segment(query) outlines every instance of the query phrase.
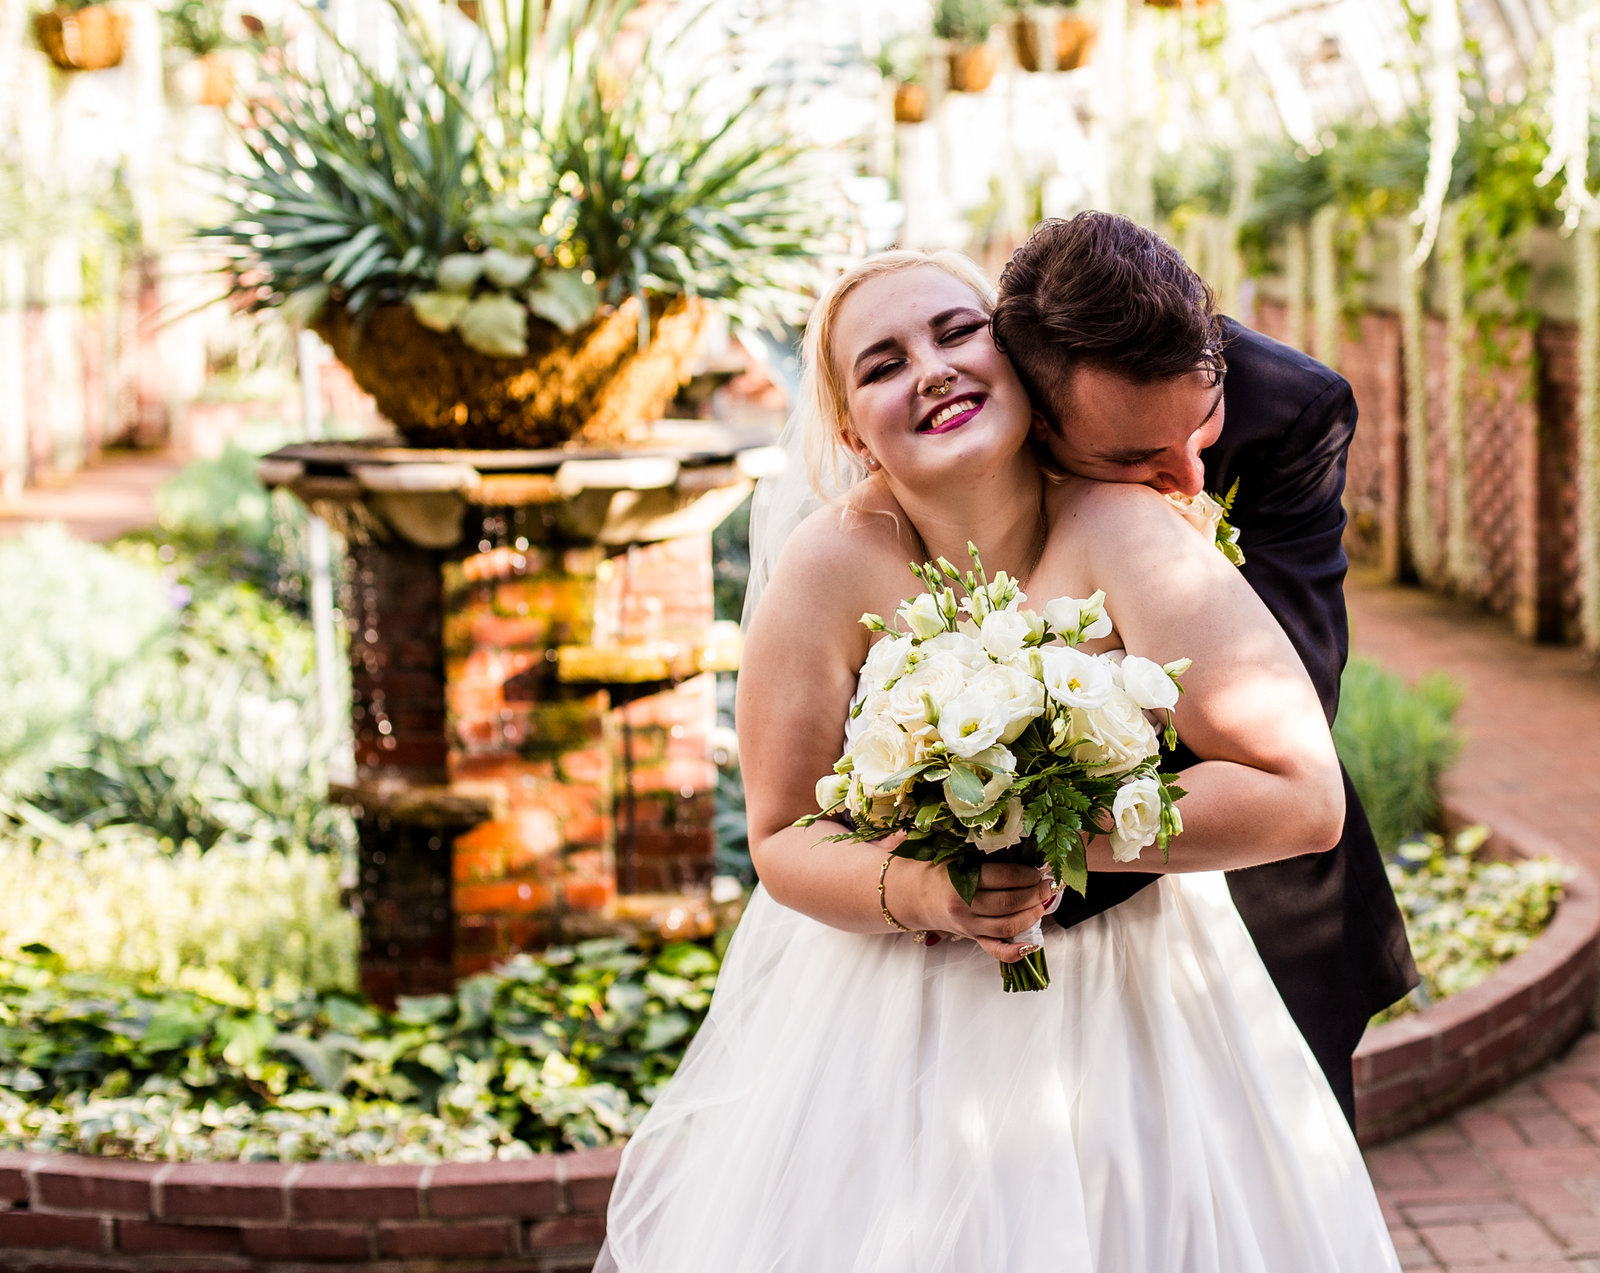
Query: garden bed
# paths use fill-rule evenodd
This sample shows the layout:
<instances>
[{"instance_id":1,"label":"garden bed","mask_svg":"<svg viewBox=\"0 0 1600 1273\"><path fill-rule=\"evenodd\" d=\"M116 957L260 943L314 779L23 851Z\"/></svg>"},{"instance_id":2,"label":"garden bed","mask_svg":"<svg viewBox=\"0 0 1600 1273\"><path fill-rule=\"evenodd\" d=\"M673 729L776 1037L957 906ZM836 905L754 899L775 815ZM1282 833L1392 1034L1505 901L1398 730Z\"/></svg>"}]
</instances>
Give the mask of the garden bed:
<instances>
[{"instance_id":1,"label":"garden bed","mask_svg":"<svg viewBox=\"0 0 1600 1273\"><path fill-rule=\"evenodd\" d=\"M252 1273L287 1273L311 1260L325 1267L412 1273L508 1269L558 1273L589 1268L604 1236L604 1211L620 1156L614 1148L467 1163L149 1163L64 1154L0 1153L0 1249L17 1273L60 1267L64 1258L82 1272L166 1273L183 1257L210 1257L206 1266ZM1587 1022L1596 989L1596 954L1600 947L1600 886L1586 870L1574 867L1555 917L1534 944L1476 985L1411 1016L1370 1029L1356 1057L1357 1100L1364 1144L1372 1144L1427 1122L1503 1086L1562 1050ZM1491 856L1560 855L1535 833L1513 827L1490 840ZM1458 803L1446 811L1451 823L1473 822L1472 811Z\"/></svg>"},{"instance_id":2,"label":"garden bed","mask_svg":"<svg viewBox=\"0 0 1600 1273\"><path fill-rule=\"evenodd\" d=\"M1506 827L1502 821L1487 846L1492 856L1503 858L1553 857L1567 865L1569 873L1555 917L1527 950L1511 959L1480 982L1409 1016L1369 1028L1355 1056L1357 1120L1362 1144L1376 1144L1433 1121L1502 1088L1563 1051L1589 1023L1600 978L1600 882L1540 834L1525 827ZM1468 802L1456 798L1445 806L1446 823L1457 826L1481 822Z\"/></svg>"}]
</instances>

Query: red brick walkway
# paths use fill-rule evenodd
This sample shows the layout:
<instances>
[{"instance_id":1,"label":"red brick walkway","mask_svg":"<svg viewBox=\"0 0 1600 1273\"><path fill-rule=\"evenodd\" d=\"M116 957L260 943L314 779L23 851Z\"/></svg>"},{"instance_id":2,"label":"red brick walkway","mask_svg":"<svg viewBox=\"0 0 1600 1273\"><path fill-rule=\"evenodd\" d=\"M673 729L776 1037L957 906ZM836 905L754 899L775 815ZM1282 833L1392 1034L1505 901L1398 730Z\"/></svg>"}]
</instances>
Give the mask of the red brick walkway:
<instances>
[{"instance_id":1,"label":"red brick walkway","mask_svg":"<svg viewBox=\"0 0 1600 1273\"><path fill-rule=\"evenodd\" d=\"M1482 1273L1600 1273L1600 1034L1589 1033L1564 1058L1468 1111L1367 1154L1405 1268ZM1570 855L1600 871L1600 673L1573 649L1527 646L1496 621L1472 607L1413 590L1384 588L1356 579L1350 588L1353 648L1411 679L1436 669L1448 672L1467 693L1459 717L1468 735L1468 745L1448 781L1506 832L1525 827L1551 837Z\"/></svg>"}]
</instances>

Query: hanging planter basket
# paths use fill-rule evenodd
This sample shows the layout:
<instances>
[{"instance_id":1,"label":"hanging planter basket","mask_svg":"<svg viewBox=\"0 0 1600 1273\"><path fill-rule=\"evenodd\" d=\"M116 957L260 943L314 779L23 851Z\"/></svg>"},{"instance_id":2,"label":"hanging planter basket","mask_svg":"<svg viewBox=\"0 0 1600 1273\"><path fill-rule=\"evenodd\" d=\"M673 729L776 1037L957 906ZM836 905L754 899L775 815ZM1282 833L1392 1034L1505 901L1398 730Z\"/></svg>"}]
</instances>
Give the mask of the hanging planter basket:
<instances>
[{"instance_id":1,"label":"hanging planter basket","mask_svg":"<svg viewBox=\"0 0 1600 1273\"><path fill-rule=\"evenodd\" d=\"M504 358L478 353L453 333L436 332L419 324L407 304L388 305L355 317L341 306L330 306L313 326L406 441L418 446L492 449L623 446L642 437L688 378L708 311L706 304L679 296L651 299L651 339L644 351L639 350L639 303L632 298L569 335L540 319L530 318L526 356Z\"/></svg>"},{"instance_id":2,"label":"hanging planter basket","mask_svg":"<svg viewBox=\"0 0 1600 1273\"><path fill-rule=\"evenodd\" d=\"M1069 71L1078 69L1089 62L1097 34L1096 26L1087 19L1075 16L1061 16L1054 21L1054 38L1055 66L1058 71Z\"/></svg>"},{"instance_id":3,"label":"hanging planter basket","mask_svg":"<svg viewBox=\"0 0 1600 1273\"><path fill-rule=\"evenodd\" d=\"M1041 13L1024 13L1016 16L1009 27L1014 55L1021 70L1028 72L1076 70L1087 63L1094 43L1096 29L1090 21L1075 15L1057 15L1047 12Z\"/></svg>"},{"instance_id":4,"label":"hanging planter basket","mask_svg":"<svg viewBox=\"0 0 1600 1273\"><path fill-rule=\"evenodd\" d=\"M34 34L38 44L56 66L64 70L95 70L118 66L124 58L128 20L126 14L108 5L101 4L77 10L54 9L36 13L33 18Z\"/></svg>"},{"instance_id":5,"label":"hanging planter basket","mask_svg":"<svg viewBox=\"0 0 1600 1273\"><path fill-rule=\"evenodd\" d=\"M226 107L233 99L236 80L235 64L230 55L221 51L214 51L197 59L200 76L200 82L197 100L200 105L220 107Z\"/></svg>"},{"instance_id":6,"label":"hanging planter basket","mask_svg":"<svg viewBox=\"0 0 1600 1273\"><path fill-rule=\"evenodd\" d=\"M988 88L994 77L997 67L997 59L993 48L986 44L956 49L949 54L949 86L952 92L979 93Z\"/></svg>"},{"instance_id":7,"label":"hanging planter basket","mask_svg":"<svg viewBox=\"0 0 1600 1273\"><path fill-rule=\"evenodd\" d=\"M927 116L927 92L922 84L897 83L894 89L893 109L895 122L899 123L914 124L924 122Z\"/></svg>"}]
</instances>

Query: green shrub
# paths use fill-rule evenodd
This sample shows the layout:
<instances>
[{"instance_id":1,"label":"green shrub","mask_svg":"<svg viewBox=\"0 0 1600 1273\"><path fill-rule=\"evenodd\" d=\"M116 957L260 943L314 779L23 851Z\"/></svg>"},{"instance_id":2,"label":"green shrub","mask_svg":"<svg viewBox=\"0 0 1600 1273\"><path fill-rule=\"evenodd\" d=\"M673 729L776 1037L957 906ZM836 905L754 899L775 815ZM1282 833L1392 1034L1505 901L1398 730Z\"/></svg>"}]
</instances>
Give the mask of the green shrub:
<instances>
[{"instance_id":1,"label":"green shrub","mask_svg":"<svg viewBox=\"0 0 1600 1273\"><path fill-rule=\"evenodd\" d=\"M7 797L24 797L38 788L55 766L83 760L92 747L91 711L97 695L123 670L176 630L176 612L170 592L158 574L130 569L108 552L74 540L58 527L28 530L18 539L0 540L0 588L5 596L7 633L0 645L0 810Z\"/></svg>"},{"instance_id":2,"label":"green shrub","mask_svg":"<svg viewBox=\"0 0 1600 1273\"><path fill-rule=\"evenodd\" d=\"M64 970L60 957L40 947L0 964L0 1149L62 1150L147 1159L353 1159L391 1161L508 1157L559 1148L619 1144L680 1061L709 1004L721 949L683 943L645 954L610 939L524 957L462 983L454 994L403 1000L392 1015L342 995L305 995L260 1012L184 991L132 991L122 981Z\"/></svg>"},{"instance_id":3,"label":"green shrub","mask_svg":"<svg viewBox=\"0 0 1600 1273\"><path fill-rule=\"evenodd\" d=\"M1336 746L1364 806L1381 850L1391 857L1403 841L1438 827L1441 777L1460 751L1460 738L1453 719L1461 698L1460 690L1441 673L1425 677L1414 687L1368 660L1353 657L1343 673L1340 707L1333 731Z\"/></svg>"},{"instance_id":4,"label":"green shrub","mask_svg":"<svg viewBox=\"0 0 1600 1273\"><path fill-rule=\"evenodd\" d=\"M356 986L357 924L342 900L339 859L298 846L282 850L259 844L232 845L204 854L191 842L175 851L146 835L123 831L83 837L76 849L22 835L0 836L0 957L16 957L33 942L51 945L74 972L201 992L227 1002L248 1005L296 996L304 991L350 991Z\"/></svg>"},{"instance_id":5,"label":"green shrub","mask_svg":"<svg viewBox=\"0 0 1600 1273\"><path fill-rule=\"evenodd\" d=\"M15 626L0 650L0 820L28 824L45 835L65 835L55 825L135 826L175 845L190 840L204 849L220 843L304 844L317 849L346 849L352 841L349 818L325 800L329 760L341 740L345 721L324 722L319 711L312 636L305 621L249 584L232 581L194 563L180 575L170 546L138 541L113 552L51 533L0 546L0 577L5 578Z\"/></svg>"},{"instance_id":6,"label":"green shrub","mask_svg":"<svg viewBox=\"0 0 1600 1273\"><path fill-rule=\"evenodd\" d=\"M185 587L247 584L298 613L304 613L307 515L288 493L267 491L256 476L257 450L230 443L219 458L194 460L158 488L156 526L124 536L115 546L119 552L152 565ZM263 451L289 440L282 430L262 429L253 440Z\"/></svg>"}]
</instances>

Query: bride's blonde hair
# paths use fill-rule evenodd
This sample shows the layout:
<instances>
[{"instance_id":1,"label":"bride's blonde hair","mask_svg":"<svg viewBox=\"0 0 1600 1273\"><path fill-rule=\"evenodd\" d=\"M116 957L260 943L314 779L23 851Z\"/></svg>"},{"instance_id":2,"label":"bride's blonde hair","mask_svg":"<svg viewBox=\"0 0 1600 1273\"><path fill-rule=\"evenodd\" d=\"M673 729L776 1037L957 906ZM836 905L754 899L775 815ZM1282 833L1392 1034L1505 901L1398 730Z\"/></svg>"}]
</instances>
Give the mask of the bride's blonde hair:
<instances>
[{"instance_id":1,"label":"bride's blonde hair","mask_svg":"<svg viewBox=\"0 0 1600 1273\"><path fill-rule=\"evenodd\" d=\"M799 390L800 404L808 423L804 439L804 455L807 475L813 490L825 498L838 498L866 472L845 445L851 433L846 403L846 386L835 362L833 344L835 323L839 309L854 289L868 279L920 266L937 267L969 287L980 298L984 312L992 312L996 301L995 286L969 257L952 250L891 249L866 258L841 274L821 295L808 320L802 346L803 373Z\"/></svg>"}]
</instances>

